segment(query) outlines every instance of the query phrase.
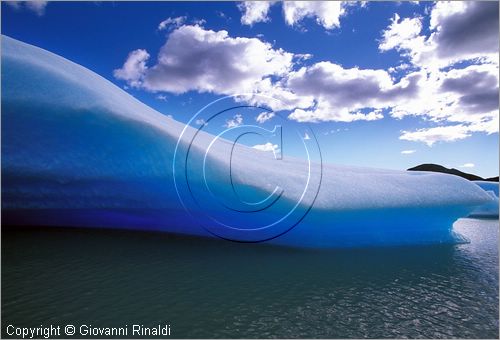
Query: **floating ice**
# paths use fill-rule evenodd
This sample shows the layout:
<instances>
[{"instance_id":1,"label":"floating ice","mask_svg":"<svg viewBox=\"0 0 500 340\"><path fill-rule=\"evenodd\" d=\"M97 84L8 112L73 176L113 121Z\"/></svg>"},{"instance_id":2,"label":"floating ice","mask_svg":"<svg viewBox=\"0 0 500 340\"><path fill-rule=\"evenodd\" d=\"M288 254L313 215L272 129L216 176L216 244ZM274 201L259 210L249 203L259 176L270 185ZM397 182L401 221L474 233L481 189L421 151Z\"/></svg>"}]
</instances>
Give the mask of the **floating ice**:
<instances>
[{"instance_id":1,"label":"floating ice","mask_svg":"<svg viewBox=\"0 0 500 340\"><path fill-rule=\"evenodd\" d=\"M233 172L234 184L245 198L251 202L267 197L277 187L282 188L282 194L271 208L250 214L232 210L228 212L218 199L230 194L227 184L227 157L231 144L219 140L207 156L207 175L218 195L209 196L195 168L190 189L200 205L189 205L190 215L181 203L174 186L172 165L176 144L183 130L188 135L196 134L196 130L161 114L140 102L102 77L83 67L44 50L3 36L2 41L2 215L4 223L15 225L105 227L163 231L212 237L221 225L213 226L215 219L238 225L252 233L290 210L297 201L298 224L289 231L267 242L293 246L318 247L336 247L455 242L456 238L452 230L454 220L467 215L477 207L492 200L491 196L476 185L456 176L423 172L394 171L343 166L313 164L310 172L306 161L284 157L280 161L264 156L265 152L237 144ZM192 145L192 158L185 164L175 164L180 174L188 168L189 162L200 162L213 136L200 131L198 142ZM309 173L312 187L322 182L316 197L315 190L304 195L303 184ZM272 238L272 232L265 228L255 237ZM186 194L183 187L177 187L181 196ZM185 140L180 140L180 148L186 148Z\"/></svg>"},{"instance_id":2,"label":"floating ice","mask_svg":"<svg viewBox=\"0 0 500 340\"><path fill-rule=\"evenodd\" d=\"M486 191L494 199L489 202L474 209L470 215L470 217L489 218L499 218L499 182L479 181L474 181L475 185L476 184Z\"/></svg>"}]
</instances>

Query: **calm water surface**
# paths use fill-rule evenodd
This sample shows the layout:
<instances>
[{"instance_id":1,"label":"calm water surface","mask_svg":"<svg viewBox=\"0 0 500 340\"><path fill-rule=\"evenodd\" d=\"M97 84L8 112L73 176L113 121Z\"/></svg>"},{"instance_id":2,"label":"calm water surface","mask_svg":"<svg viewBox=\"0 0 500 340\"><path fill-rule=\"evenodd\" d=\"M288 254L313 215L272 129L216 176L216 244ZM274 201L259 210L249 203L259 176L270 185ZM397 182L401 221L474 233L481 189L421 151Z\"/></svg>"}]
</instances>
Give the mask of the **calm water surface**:
<instances>
[{"instance_id":1,"label":"calm water surface","mask_svg":"<svg viewBox=\"0 0 500 340\"><path fill-rule=\"evenodd\" d=\"M186 238L154 233L65 229L2 230L2 336L7 325L28 326L55 324L90 324L97 327L116 327L133 324L153 326L167 322L171 325L172 337L202 338L207 337L253 337L388 338L397 337L442 338L498 338L498 220L462 219L455 225L455 229L470 239L471 243L461 245L331 251L310 251Z\"/></svg>"}]
</instances>

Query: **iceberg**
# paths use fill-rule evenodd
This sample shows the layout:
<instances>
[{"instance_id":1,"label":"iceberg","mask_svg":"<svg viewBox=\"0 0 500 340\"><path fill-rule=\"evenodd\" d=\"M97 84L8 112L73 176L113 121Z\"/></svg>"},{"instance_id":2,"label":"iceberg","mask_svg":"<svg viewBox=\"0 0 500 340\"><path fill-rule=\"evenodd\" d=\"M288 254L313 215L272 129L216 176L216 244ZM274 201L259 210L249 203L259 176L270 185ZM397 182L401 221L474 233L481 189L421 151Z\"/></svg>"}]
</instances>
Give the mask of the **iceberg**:
<instances>
[{"instance_id":1,"label":"iceberg","mask_svg":"<svg viewBox=\"0 0 500 340\"><path fill-rule=\"evenodd\" d=\"M250 242L261 242L296 247L328 248L461 242L461 237L453 232L453 224L458 218L467 216L479 206L493 201L492 197L477 185L456 176L424 172L410 172L324 164L291 157L279 160L264 157L265 152L247 146L231 143L168 117L147 106L107 80L82 66L39 48L2 35L2 223L9 225L115 228L159 231ZM235 185L246 203L230 208ZM234 152L235 160L231 161L225 156ZM230 183L227 178L228 167L231 172Z\"/></svg>"},{"instance_id":2,"label":"iceberg","mask_svg":"<svg viewBox=\"0 0 500 340\"><path fill-rule=\"evenodd\" d=\"M474 181L475 185L476 184L488 193L492 197L491 201L480 206L473 210L469 216L475 218L499 218L499 182L481 181Z\"/></svg>"}]
</instances>

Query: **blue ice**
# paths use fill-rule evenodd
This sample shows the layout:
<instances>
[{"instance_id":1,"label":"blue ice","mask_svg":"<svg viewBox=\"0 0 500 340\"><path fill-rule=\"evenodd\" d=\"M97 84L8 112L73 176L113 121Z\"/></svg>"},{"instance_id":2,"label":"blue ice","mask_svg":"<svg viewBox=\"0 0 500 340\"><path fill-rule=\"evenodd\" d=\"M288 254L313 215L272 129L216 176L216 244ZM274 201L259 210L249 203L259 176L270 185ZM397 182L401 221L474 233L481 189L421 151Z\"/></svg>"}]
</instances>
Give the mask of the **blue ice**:
<instances>
[{"instance_id":1,"label":"blue ice","mask_svg":"<svg viewBox=\"0 0 500 340\"><path fill-rule=\"evenodd\" d=\"M478 207L471 212L470 217L489 218L499 218L499 182L481 181L474 181L474 183L481 187L484 190L492 197L492 200Z\"/></svg>"},{"instance_id":2,"label":"blue ice","mask_svg":"<svg viewBox=\"0 0 500 340\"><path fill-rule=\"evenodd\" d=\"M324 248L414 244L447 243L461 240L453 231L452 225L458 218L467 216L476 208L494 199L478 186L459 177L443 174L386 170L328 164L308 164L303 160L285 157L280 161L264 157L263 152L237 144L233 173L234 184L247 201L255 202L271 195L277 186L283 190L272 208L250 213L227 208L223 203L232 199L227 179L227 156L232 144L218 141L207 156L206 176L210 178L214 192L207 192L198 167L213 136L203 132L191 147L190 159L173 166L176 146L184 150L188 147L182 138L177 146L180 134L194 135L196 130L164 115L147 106L99 75L75 63L41 49L2 35L2 212L4 223L15 225L97 227L161 231L210 237L218 237L248 241L261 241L288 246ZM175 186L173 168L182 174L187 168L186 176L193 178L189 186L181 185ZM309 173L311 186L320 188L304 193L303 184ZM283 224L273 223L292 211Z\"/></svg>"}]
</instances>

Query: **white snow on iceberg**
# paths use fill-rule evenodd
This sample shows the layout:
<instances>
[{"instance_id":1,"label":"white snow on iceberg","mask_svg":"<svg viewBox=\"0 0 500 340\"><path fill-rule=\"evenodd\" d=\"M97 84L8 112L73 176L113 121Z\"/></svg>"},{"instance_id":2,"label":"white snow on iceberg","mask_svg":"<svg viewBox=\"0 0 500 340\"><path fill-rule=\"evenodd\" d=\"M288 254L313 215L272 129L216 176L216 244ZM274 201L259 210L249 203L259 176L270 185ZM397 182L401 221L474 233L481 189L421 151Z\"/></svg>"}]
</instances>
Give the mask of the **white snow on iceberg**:
<instances>
[{"instance_id":1,"label":"white snow on iceberg","mask_svg":"<svg viewBox=\"0 0 500 340\"><path fill-rule=\"evenodd\" d=\"M163 231L214 237L211 229L215 219L243 225L250 233L267 224L299 201L299 208L309 212L290 230L273 239L263 228L262 235L272 243L293 246L316 247L337 247L440 243L458 241L451 228L456 219L466 216L478 206L492 201L492 197L476 185L456 176L423 172L394 171L323 164L321 173L313 165L312 178L321 178L320 192L301 197L303 182L307 165L303 160L284 158L276 167L276 160L266 159L260 150L238 145L233 179L235 183L246 189L246 195L262 198L272 193L274 187L279 186L283 191L273 211L251 214L235 211L229 212L207 193L200 181L190 185L201 205L189 207L190 215L182 205L174 186L172 166L176 144L182 132L196 134L195 129L169 118L145 105L102 77L83 67L42 49L2 36L2 217L4 223L14 225L105 227ZM209 174L223 188L227 184L223 175L228 167L226 154L230 145L220 140L208 156ZM199 161L213 136L202 132L197 144L192 145L194 161ZM184 164L177 164L182 171L186 169ZM207 211L215 215L206 219ZM217 194L225 195L224 188Z\"/></svg>"}]
</instances>

